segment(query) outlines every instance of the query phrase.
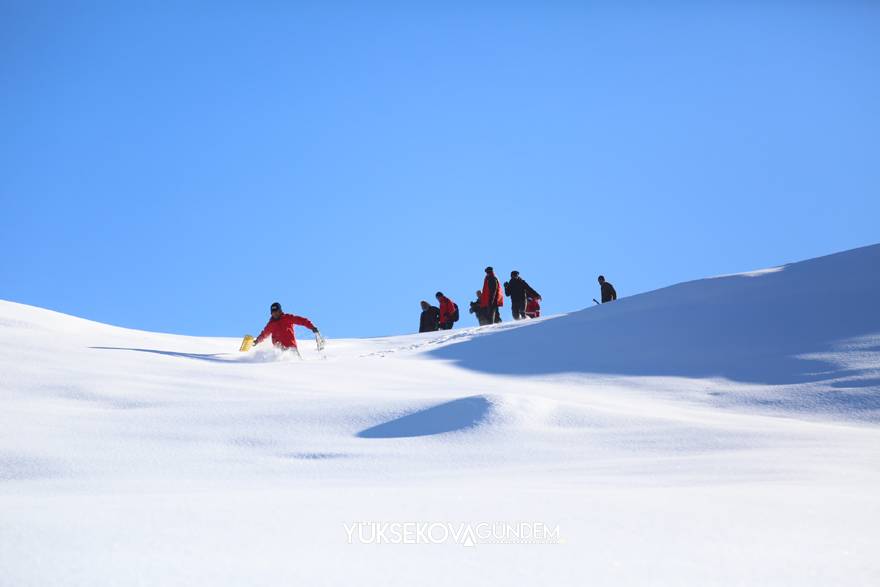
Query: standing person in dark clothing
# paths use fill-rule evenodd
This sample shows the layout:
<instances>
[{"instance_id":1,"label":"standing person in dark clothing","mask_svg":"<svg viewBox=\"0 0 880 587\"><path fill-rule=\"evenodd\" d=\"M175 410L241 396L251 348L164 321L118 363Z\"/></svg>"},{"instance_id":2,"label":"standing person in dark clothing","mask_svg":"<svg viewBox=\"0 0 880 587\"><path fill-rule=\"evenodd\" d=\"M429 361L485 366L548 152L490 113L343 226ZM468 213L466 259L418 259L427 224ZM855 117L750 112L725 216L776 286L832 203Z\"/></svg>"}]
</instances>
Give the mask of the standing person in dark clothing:
<instances>
[{"instance_id":1,"label":"standing person in dark clothing","mask_svg":"<svg viewBox=\"0 0 880 587\"><path fill-rule=\"evenodd\" d=\"M511 298L511 302L512 312L514 320L518 320L526 318L526 310L527 298L541 299L541 297L525 280L521 278L518 271L512 271L510 281L504 283L504 288L505 294Z\"/></svg>"},{"instance_id":2,"label":"standing person in dark clothing","mask_svg":"<svg viewBox=\"0 0 880 587\"><path fill-rule=\"evenodd\" d=\"M420 320L420 333L437 331L439 329L440 313L439 308L432 306L427 301L422 301L421 306L422 310Z\"/></svg>"},{"instance_id":3,"label":"standing person in dark clothing","mask_svg":"<svg viewBox=\"0 0 880 587\"><path fill-rule=\"evenodd\" d=\"M435 296L439 304L439 328L442 330L448 330L453 328L453 324L457 319L457 305L450 299L441 292L437 292Z\"/></svg>"},{"instance_id":4,"label":"standing person in dark clothing","mask_svg":"<svg viewBox=\"0 0 880 587\"><path fill-rule=\"evenodd\" d=\"M601 292L601 301L603 304L617 299L617 294L615 289L611 283L606 281L604 276L600 275L598 278L598 283L600 284Z\"/></svg>"},{"instance_id":5,"label":"standing person in dark clothing","mask_svg":"<svg viewBox=\"0 0 880 587\"><path fill-rule=\"evenodd\" d=\"M480 326L488 325L489 323L485 316L485 312L483 310L480 305L481 291L477 289L476 294L476 300L470 303L469 313L474 314L477 319Z\"/></svg>"},{"instance_id":6,"label":"standing person in dark clothing","mask_svg":"<svg viewBox=\"0 0 880 587\"><path fill-rule=\"evenodd\" d=\"M502 322L499 311L499 307L503 306L504 300L499 281L495 275L493 267L489 266L485 270L486 275L480 297L480 306L486 314L487 325Z\"/></svg>"}]
</instances>

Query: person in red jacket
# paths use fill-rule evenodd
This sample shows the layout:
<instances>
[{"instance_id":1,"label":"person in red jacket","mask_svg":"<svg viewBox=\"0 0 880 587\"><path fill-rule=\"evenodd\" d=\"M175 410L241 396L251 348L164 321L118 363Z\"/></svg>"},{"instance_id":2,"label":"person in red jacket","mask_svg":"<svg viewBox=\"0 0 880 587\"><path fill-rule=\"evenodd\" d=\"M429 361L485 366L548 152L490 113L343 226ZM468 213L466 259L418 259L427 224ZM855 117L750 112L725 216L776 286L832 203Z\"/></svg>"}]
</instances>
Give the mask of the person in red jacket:
<instances>
[{"instance_id":1,"label":"person in red jacket","mask_svg":"<svg viewBox=\"0 0 880 587\"><path fill-rule=\"evenodd\" d=\"M494 269L490 266L485 269L486 276L480 298L480 307L484 310L488 325L502 322L498 308L504 305L504 297L500 283L494 273Z\"/></svg>"},{"instance_id":2,"label":"person in red jacket","mask_svg":"<svg viewBox=\"0 0 880 587\"><path fill-rule=\"evenodd\" d=\"M540 303L541 297L528 296L527 301L525 312L526 316L530 318L536 318L540 317Z\"/></svg>"},{"instance_id":3,"label":"person in red jacket","mask_svg":"<svg viewBox=\"0 0 880 587\"><path fill-rule=\"evenodd\" d=\"M440 317L439 328L442 330L452 329L455 320L456 304L441 292L437 292L435 296L439 303Z\"/></svg>"},{"instance_id":4,"label":"person in red jacket","mask_svg":"<svg viewBox=\"0 0 880 587\"><path fill-rule=\"evenodd\" d=\"M296 348L297 344L293 328L297 325L308 328L318 335L319 329L310 321L306 318L290 314L283 313L281 306L277 301L270 306L271 318L258 337L257 336L253 344L257 345L270 335L272 338L272 343L285 349Z\"/></svg>"}]
</instances>

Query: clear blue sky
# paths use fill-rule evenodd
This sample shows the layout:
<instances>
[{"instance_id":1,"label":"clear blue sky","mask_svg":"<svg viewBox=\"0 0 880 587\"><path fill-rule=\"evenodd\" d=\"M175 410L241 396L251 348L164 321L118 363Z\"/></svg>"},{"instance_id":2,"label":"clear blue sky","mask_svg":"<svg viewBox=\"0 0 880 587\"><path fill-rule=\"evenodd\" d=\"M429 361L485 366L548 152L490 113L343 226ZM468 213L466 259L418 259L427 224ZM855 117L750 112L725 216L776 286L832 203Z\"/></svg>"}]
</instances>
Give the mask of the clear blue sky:
<instances>
[{"instance_id":1,"label":"clear blue sky","mask_svg":"<svg viewBox=\"0 0 880 587\"><path fill-rule=\"evenodd\" d=\"M263 326L272 300L313 319L329 337L393 334L416 330L420 302L441 288L465 307L490 263L505 275L515 268L544 296L546 312L582 309L597 295L596 274L605 273L623 296L692 278L758 268L880 241L880 2L459 2L413 3L259 2L149 3L7 2L0 3L0 297L130 327L190 334L239 336Z\"/></svg>"}]
</instances>

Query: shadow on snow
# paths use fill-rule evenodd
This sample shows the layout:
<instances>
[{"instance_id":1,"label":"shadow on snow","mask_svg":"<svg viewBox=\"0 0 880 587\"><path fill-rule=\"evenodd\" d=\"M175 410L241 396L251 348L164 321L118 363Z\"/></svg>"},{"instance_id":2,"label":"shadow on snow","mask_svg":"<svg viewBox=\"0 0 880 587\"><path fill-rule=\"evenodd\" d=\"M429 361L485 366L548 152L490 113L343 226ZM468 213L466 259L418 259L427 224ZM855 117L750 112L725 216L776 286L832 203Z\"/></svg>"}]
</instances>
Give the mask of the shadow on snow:
<instances>
[{"instance_id":1,"label":"shadow on snow","mask_svg":"<svg viewBox=\"0 0 880 587\"><path fill-rule=\"evenodd\" d=\"M178 357L213 362L220 362L225 363L238 362L233 359L229 358L227 354L208 354L188 353L151 349L140 348L94 346L88 348L100 350L117 350L130 351L162 355L174 357Z\"/></svg>"},{"instance_id":2,"label":"shadow on snow","mask_svg":"<svg viewBox=\"0 0 880 587\"><path fill-rule=\"evenodd\" d=\"M475 427L481 423L487 416L491 407L491 402L483 396L471 396L447 402L403 416L358 432L357 436L363 438L401 438L433 435L464 430Z\"/></svg>"}]
</instances>

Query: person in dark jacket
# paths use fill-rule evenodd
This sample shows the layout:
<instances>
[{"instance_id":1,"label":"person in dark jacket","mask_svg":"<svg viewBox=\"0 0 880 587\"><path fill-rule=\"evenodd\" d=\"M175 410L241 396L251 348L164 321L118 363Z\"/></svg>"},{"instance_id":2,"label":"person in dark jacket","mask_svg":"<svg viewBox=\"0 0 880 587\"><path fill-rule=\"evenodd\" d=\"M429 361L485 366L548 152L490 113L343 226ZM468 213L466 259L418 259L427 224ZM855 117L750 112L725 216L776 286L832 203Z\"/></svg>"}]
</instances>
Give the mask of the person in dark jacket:
<instances>
[{"instance_id":1,"label":"person in dark jacket","mask_svg":"<svg viewBox=\"0 0 880 587\"><path fill-rule=\"evenodd\" d=\"M439 308L432 306L426 301L421 301L421 306L422 310L420 320L420 333L437 331L439 329L440 313Z\"/></svg>"},{"instance_id":2,"label":"person in dark jacket","mask_svg":"<svg viewBox=\"0 0 880 587\"><path fill-rule=\"evenodd\" d=\"M452 329L455 320L456 308L455 302L448 298L442 292L438 292L434 295L438 301L439 305L440 318L439 319L439 328L442 330L447 330Z\"/></svg>"},{"instance_id":3,"label":"person in dark jacket","mask_svg":"<svg viewBox=\"0 0 880 587\"><path fill-rule=\"evenodd\" d=\"M521 276L518 271L512 271L510 281L504 283L504 288L505 294L511 298L512 313L514 320L520 320L526 318L526 312L527 298L531 297L540 301L541 297Z\"/></svg>"},{"instance_id":4,"label":"person in dark jacket","mask_svg":"<svg viewBox=\"0 0 880 587\"><path fill-rule=\"evenodd\" d=\"M483 326L489 324L485 316L485 312L483 310L480 305L481 291L477 289L476 294L476 301L470 302L469 313L474 314L477 319L480 326Z\"/></svg>"},{"instance_id":5,"label":"person in dark jacket","mask_svg":"<svg viewBox=\"0 0 880 587\"><path fill-rule=\"evenodd\" d=\"M504 300L499 281L495 275L493 267L489 266L485 270L486 275L480 297L480 306L486 315L487 324L502 323L499 311L499 307L503 306Z\"/></svg>"},{"instance_id":6,"label":"person in dark jacket","mask_svg":"<svg viewBox=\"0 0 880 587\"><path fill-rule=\"evenodd\" d=\"M601 301L603 304L609 302L617 300L617 294L615 289L611 283L606 281L604 276L600 275L598 278L598 283L600 284L601 294Z\"/></svg>"}]
</instances>

